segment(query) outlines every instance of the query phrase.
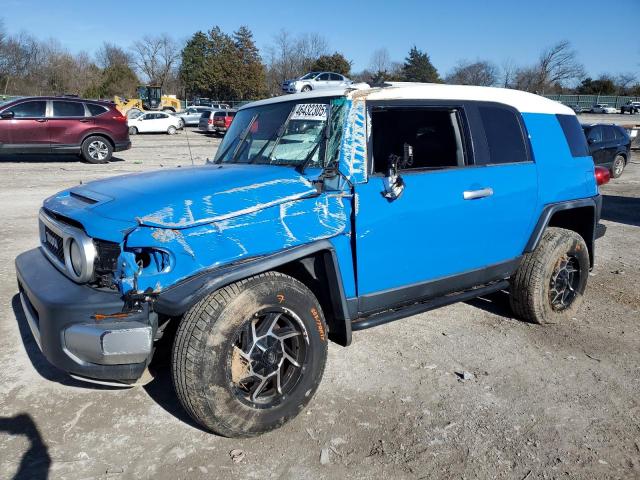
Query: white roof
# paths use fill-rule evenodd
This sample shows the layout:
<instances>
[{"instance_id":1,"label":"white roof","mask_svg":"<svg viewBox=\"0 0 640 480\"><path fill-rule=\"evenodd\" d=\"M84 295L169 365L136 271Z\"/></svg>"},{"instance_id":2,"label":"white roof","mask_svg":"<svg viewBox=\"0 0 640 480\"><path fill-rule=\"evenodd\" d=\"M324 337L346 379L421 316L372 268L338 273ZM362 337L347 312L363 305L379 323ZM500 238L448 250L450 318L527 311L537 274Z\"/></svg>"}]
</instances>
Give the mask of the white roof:
<instances>
[{"instance_id":1,"label":"white roof","mask_svg":"<svg viewBox=\"0 0 640 480\"><path fill-rule=\"evenodd\" d=\"M317 98L342 95L355 96L369 100L451 100L458 101L463 100L496 102L511 106L523 113L536 113L576 115L572 109L560 103L535 94L512 89L474 86L401 82L395 82L379 88L337 89L313 91L296 94L280 96L247 104L241 108L258 106L287 101L302 101Z\"/></svg>"}]
</instances>

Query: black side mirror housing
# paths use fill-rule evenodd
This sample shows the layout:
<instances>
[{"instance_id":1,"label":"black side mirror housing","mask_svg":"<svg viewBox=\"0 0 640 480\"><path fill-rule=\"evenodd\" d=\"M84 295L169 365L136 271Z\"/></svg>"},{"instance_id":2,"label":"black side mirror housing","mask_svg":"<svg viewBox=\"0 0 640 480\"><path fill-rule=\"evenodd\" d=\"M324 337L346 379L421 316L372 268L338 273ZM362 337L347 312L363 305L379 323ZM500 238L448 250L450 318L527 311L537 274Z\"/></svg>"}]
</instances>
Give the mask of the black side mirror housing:
<instances>
[{"instance_id":1,"label":"black side mirror housing","mask_svg":"<svg viewBox=\"0 0 640 480\"><path fill-rule=\"evenodd\" d=\"M0 114L0 118L5 119L10 119L14 118L15 115L13 111L5 111Z\"/></svg>"}]
</instances>

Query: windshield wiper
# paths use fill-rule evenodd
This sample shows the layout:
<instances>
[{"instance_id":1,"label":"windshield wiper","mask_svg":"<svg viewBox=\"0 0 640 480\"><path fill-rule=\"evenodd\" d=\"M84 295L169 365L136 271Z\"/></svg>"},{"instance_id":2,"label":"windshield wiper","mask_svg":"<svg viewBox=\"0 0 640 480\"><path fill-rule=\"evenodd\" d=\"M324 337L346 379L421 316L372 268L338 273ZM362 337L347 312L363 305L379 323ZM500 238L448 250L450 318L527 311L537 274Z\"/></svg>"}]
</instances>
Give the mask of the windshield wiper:
<instances>
[{"instance_id":1,"label":"windshield wiper","mask_svg":"<svg viewBox=\"0 0 640 480\"><path fill-rule=\"evenodd\" d=\"M258 119L259 114L254 115L249 123L243 132L239 135L237 144L235 144L235 149L228 163L234 163L239 153L240 148L246 139L254 123ZM215 163L222 163L226 155L230 149L234 146L234 142L232 140L229 145L223 152L219 157L219 160Z\"/></svg>"}]
</instances>

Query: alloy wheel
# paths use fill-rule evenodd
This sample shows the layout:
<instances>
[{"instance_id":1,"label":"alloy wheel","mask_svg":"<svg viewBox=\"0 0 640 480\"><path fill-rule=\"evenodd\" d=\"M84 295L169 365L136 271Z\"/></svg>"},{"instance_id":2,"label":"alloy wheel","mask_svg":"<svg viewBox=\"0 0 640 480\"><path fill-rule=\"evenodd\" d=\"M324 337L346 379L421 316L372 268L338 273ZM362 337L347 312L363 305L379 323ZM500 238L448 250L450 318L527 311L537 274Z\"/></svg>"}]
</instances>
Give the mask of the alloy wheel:
<instances>
[{"instance_id":1,"label":"alloy wheel","mask_svg":"<svg viewBox=\"0 0 640 480\"><path fill-rule=\"evenodd\" d=\"M558 260L550 281L549 300L554 311L561 311L570 307L577 295L577 288L579 284L581 275L579 263L577 258L571 255L565 255Z\"/></svg>"},{"instance_id":2,"label":"alloy wheel","mask_svg":"<svg viewBox=\"0 0 640 480\"><path fill-rule=\"evenodd\" d=\"M109 153L109 149L105 142L97 140L90 143L88 147L88 154L92 159L101 161L106 159Z\"/></svg>"}]
</instances>

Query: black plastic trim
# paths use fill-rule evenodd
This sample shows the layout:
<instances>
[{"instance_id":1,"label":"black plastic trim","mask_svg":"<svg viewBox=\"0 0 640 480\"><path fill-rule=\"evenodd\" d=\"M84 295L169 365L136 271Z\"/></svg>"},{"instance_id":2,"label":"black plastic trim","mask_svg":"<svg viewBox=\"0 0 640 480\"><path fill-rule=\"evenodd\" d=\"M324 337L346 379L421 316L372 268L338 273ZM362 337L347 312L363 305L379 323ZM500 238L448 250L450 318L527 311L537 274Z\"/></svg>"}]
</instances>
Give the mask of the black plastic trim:
<instances>
[{"instance_id":1,"label":"black plastic trim","mask_svg":"<svg viewBox=\"0 0 640 480\"><path fill-rule=\"evenodd\" d=\"M339 267L333 246L329 240L321 240L316 242L292 248L273 254L255 258L200 273L181 282L160 293L154 306L156 312L171 316L179 316L183 314L192 306L209 294L236 281L268 271L276 269L284 264L320 253L325 253L324 264L328 277L329 292L334 317L328 319L331 340L345 346L351 342L351 322L347 305Z\"/></svg>"},{"instance_id":2,"label":"black plastic trim","mask_svg":"<svg viewBox=\"0 0 640 480\"><path fill-rule=\"evenodd\" d=\"M397 320L455 303L472 299L484 295L508 288L510 283L506 280L502 280L489 285L435 298L418 303L412 304L398 309L381 312L362 319L358 319L352 323L352 330L357 331L367 329Z\"/></svg>"},{"instance_id":3,"label":"black plastic trim","mask_svg":"<svg viewBox=\"0 0 640 480\"><path fill-rule=\"evenodd\" d=\"M518 268L521 257L516 258L478 269L437 279L361 296L359 300L359 316L365 316L384 310L439 297L453 293L484 285L510 277Z\"/></svg>"},{"instance_id":4,"label":"black plastic trim","mask_svg":"<svg viewBox=\"0 0 640 480\"><path fill-rule=\"evenodd\" d=\"M584 238L590 253L590 262L593 267L595 249L596 229L600 218L602 205L602 198L599 194L595 196L581 199L565 201L547 205L544 208L525 248L524 253L528 253L534 251L541 239L551 219L556 212L585 207L590 207L594 208L594 215L593 222L590 228L592 232L591 238Z\"/></svg>"}]
</instances>

